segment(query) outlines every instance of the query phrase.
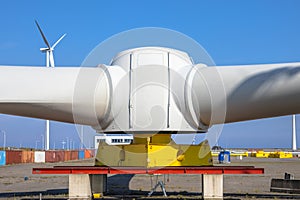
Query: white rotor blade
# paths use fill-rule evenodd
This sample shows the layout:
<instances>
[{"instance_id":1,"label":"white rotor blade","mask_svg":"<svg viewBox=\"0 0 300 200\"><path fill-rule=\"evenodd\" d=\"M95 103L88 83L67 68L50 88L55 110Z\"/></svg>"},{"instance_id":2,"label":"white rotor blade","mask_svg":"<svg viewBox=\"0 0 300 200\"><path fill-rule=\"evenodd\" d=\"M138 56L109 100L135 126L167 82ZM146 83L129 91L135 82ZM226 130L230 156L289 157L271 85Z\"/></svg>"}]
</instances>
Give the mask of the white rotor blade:
<instances>
[{"instance_id":1,"label":"white rotor blade","mask_svg":"<svg viewBox=\"0 0 300 200\"><path fill-rule=\"evenodd\" d=\"M46 119L72 123L77 123L94 126L99 124L99 120L104 119L108 110L110 100L109 91L110 86L108 77L102 68L97 67L93 68L81 68L75 67L61 68L29 67L0 66L0 113ZM89 80L78 86L78 76L81 75L83 80ZM23 78L12 78L17 76ZM74 117L76 114L76 120Z\"/></svg>"},{"instance_id":2,"label":"white rotor blade","mask_svg":"<svg viewBox=\"0 0 300 200\"><path fill-rule=\"evenodd\" d=\"M52 47L52 51L58 43L67 35L65 34L61 36L55 43Z\"/></svg>"},{"instance_id":3,"label":"white rotor blade","mask_svg":"<svg viewBox=\"0 0 300 200\"><path fill-rule=\"evenodd\" d=\"M51 47L44 34L42 31L42 30L39 25L37 21L35 19L35 22L43 39L48 48L50 49Z\"/></svg>"},{"instance_id":4,"label":"white rotor blade","mask_svg":"<svg viewBox=\"0 0 300 200\"><path fill-rule=\"evenodd\" d=\"M49 54L50 66L53 67L55 67L54 58L52 49L51 51L50 49Z\"/></svg>"},{"instance_id":5,"label":"white rotor blade","mask_svg":"<svg viewBox=\"0 0 300 200\"><path fill-rule=\"evenodd\" d=\"M191 77L192 83L191 87L195 95L192 100L193 108L189 109L195 111L196 118L201 120L204 124L209 125L235 122L288 115L300 113L300 63L284 63L282 64L268 64L258 65L238 66L206 67L198 68L196 73Z\"/></svg>"}]
</instances>

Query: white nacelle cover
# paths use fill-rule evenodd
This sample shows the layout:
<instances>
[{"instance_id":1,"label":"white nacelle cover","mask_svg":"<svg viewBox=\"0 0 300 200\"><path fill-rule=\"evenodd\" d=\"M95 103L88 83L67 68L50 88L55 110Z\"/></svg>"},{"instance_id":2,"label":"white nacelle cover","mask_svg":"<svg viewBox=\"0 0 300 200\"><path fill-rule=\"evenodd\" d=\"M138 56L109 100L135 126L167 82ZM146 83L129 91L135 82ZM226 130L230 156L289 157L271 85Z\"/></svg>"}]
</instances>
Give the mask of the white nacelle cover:
<instances>
[{"instance_id":1,"label":"white nacelle cover","mask_svg":"<svg viewBox=\"0 0 300 200\"><path fill-rule=\"evenodd\" d=\"M186 77L188 73L193 67L193 63L186 53L172 49L157 47L145 47L125 51L118 54L111 63L112 67L120 66L127 74L117 83L113 83L114 87L113 92L112 105L110 115L111 121L108 127L100 131L109 132L116 132L123 131L129 133L141 133L174 132L205 132L207 127L199 124L199 120L191 120L191 114L184 114L186 105L185 100L184 96L186 84ZM173 88L176 87L176 92ZM181 71L187 71L184 73Z\"/></svg>"}]
</instances>

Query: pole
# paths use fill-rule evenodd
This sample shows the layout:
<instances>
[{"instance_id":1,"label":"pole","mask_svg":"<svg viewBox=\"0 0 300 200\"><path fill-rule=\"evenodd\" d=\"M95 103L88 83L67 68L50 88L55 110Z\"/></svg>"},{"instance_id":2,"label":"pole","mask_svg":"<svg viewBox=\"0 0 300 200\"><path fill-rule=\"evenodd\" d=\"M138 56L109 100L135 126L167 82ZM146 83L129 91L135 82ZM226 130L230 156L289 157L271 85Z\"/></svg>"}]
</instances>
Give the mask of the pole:
<instances>
[{"instance_id":1,"label":"pole","mask_svg":"<svg viewBox=\"0 0 300 200\"><path fill-rule=\"evenodd\" d=\"M36 148L36 151L38 147L36 146L38 146L38 142L40 141L36 140L35 150Z\"/></svg>"},{"instance_id":2,"label":"pole","mask_svg":"<svg viewBox=\"0 0 300 200\"><path fill-rule=\"evenodd\" d=\"M3 132L3 140L4 138L3 144L4 150L6 147L6 133L3 129L1 132Z\"/></svg>"},{"instance_id":3,"label":"pole","mask_svg":"<svg viewBox=\"0 0 300 200\"><path fill-rule=\"evenodd\" d=\"M80 141L81 139L80 144L80 148L83 149L83 125L81 125L81 136Z\"/></svg>"},{"instance_id":4,"label":"pole","mask_svg":"<svg viewBox=\"0 0 300 200\"><path fill-rule=\"evenodd\" d=\"M42 138L41 143L41 147L43 151L44 149L44 141L45 143L44 139L44 135L42 133L41 136Z\"/></svg>"},{"instance_id":5,"label":"pole","mask_svg":"<svg viewBox=\"0 0 300 200\"><path fill-rule=\"evenodd\" d=\"M62 148L65 149L65 143L66 143L63 139L62 144Z\"/></svg>"},{"instance_id":6,"label":"pole","mask_svg":"<svg viewBox=\"0 0 300 200\"><path fill-rule=\"evenodd\" d=\"M46 120L46 130L45 145L45 149L48 150L49 150L50 142L50 121L48 120Z\"/></svg>"},{"instance_id":7,"label":"pole","mask_svg":"<svg viewBox=\"0 0 300 200\"><path fill-rule=\"evenodd\" d=\"M296 139L296 115L293 115L293 119L292 117L293 121L292 119L293 124L292 139L292 150L295 151L297 150L297 146L296 141L297 137Z\"/></svg>"},{"instance_id":8,"label":"pole","mask_svg":"<svg viewBox=\"0 0 300 200\"><path fill-rule=\"evenodd\" d=\"M67 150L69 150L69 139L70 138L66 137L67 142L66 145Z\"/></svg>"},{"instance_id":9,"label":"pole","mask_svg":"<svg viewBox=\"0 0 300 200\"><path fill-rule=\"evenodd\" d=\"M44 143L46 146L46 150L49 150L50 146L49 143L50 145L50 138L49 140L50 136L50 121L48 120L46 120L46 135ZM49 64L49 56L50 52L48 51L46 51L46 67L47 67L51 66Z\"/></svg>"}]
</instances>

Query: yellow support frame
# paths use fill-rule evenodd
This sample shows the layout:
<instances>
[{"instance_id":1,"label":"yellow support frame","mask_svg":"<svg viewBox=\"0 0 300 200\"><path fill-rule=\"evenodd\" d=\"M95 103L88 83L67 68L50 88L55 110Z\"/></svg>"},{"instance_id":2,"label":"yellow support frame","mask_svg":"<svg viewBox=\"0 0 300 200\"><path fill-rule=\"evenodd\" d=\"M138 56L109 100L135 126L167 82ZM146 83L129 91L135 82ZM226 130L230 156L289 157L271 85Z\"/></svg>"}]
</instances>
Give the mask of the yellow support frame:
<instances>
[{"instance_id":1,"label":"yellow support frame","mask_svg":"<svg viewBox=\"0 0 300 200\"><path fill-rule=\"evenodd\" d=\"M212 166L212 157L210 147L207 141L203 141L203 142L197 145L181 145L175 144L171 138L171 134L158 134L152 137L142 138L134 137L134 143L129 145L108 145L105 143L100 143L98 149L95 161L95 166L117 166L150 167L178 166Z\"/></svg>"}]
</instances>

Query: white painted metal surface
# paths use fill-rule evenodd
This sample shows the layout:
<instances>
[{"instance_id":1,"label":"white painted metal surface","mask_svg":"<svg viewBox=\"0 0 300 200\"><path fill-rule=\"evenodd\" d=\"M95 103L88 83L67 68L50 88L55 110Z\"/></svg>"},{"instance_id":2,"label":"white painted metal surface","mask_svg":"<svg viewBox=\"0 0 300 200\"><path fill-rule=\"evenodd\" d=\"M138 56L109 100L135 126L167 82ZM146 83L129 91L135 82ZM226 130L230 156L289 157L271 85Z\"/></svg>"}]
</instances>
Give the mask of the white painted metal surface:
<instances>
[{"instance_id":1,"label":"white painted metal surface","mask_svg":"<svg viewBox=\"0 0 300 200\"><path fill-rule=\"evenodd\" d=\"M110 84L107 75L103 69L99 67L95 68L86 68L83 70L80 68L56 68L34 67L20 67L0 66L0 92L0 107L1 113L54 120L58 121L74 123L75 121L73 115L76 115L76 122L89 125L99 124L94 119L103 120L109 109L110 93ZM76 100L74 98L74 93L76 86L78 75L82 70L89 80L94 79L98 82L97 90L92 91L94 98L88 98L84 95L90 90L88 83L85 85L86 89L81 97ZM95 108L97 111L95 114Z\"/></svg>"},{"instance_id":2,"label":"white painted metal surface","mask_svg":"<svg viewBox=\"0 0 300 200\"><path fill-rule=\"evenodd\" d=\"M175 103L176 96L171 87L172 77L175 73L178 79L183 79L176 71L182 67L188 66L191 67L192 63L189 57L186 53L172 49L155 47L145 47L143 48L133 49L122 52L113 59L112 64L120 66L126 71L126 75L118 87L124 87L124 85L128 85L124 94L127 99L122 99L123 103L122 103L120 111L114 111L114 113L119 113L119 115L114 115L114 119L109 127L105 130L110 132L117 131L148 133L155 133L163 131L171 132L175 132L179 131L184 132L194 132L195 130L186 120L181 113Z\"/></svg>"},{"instance_id":3,"label":"white painted metal surface","mask_svg":"<svg viewBox=\"0 0 300 200\"><path fill-rule=\"evenodd\" d=\"M192 88L195 92L195 96L193 99L193 105L198 105L199 111L195 108L197 118L201 120L204 124L210 125L222 123L226 123L286 115L300 113L299 99L300 101L300 88L298 87L300 83L300 63L285 63L283 64L272 64L258 65L240 66L200 67L197 69L198 73L193 77ZM220 81L215 79L217 73L220 77ZM219 91L222 87L224 92ZM224 115L224 108L226 109L225 116Z\"/></svg>"},{"instance_id":4,"label":"white painted metal surface","mask_svg":"<svg viewBox=\"0 0 300 200\"><path fill-rule=\"evenodd\" d=\"M37 163L45 163L45 151L35 151L34 154L34 162Z\"/></svg>"},{"instance_id":5,"label":"white painted metal surface","mask_svg":"<svg viewBox=\"0 0 300 200\"><path fill-rule=\"evenodd\" d=\"M144 47L120 52L113 60L111 66L101 65L97 67L76 68L72 67L60 68L23 67L5 66L0 67L0 113L40 118L89 125L101 132L155 133L160 132L179 132L188 133L205 131L214 124L227 123L300 113L300 107L298 103L300 99L300 63L295 63L243 66L208 67L203 64L194 64L186 53L172 49L157 47Z\"/></svg>"}]
</instances>

